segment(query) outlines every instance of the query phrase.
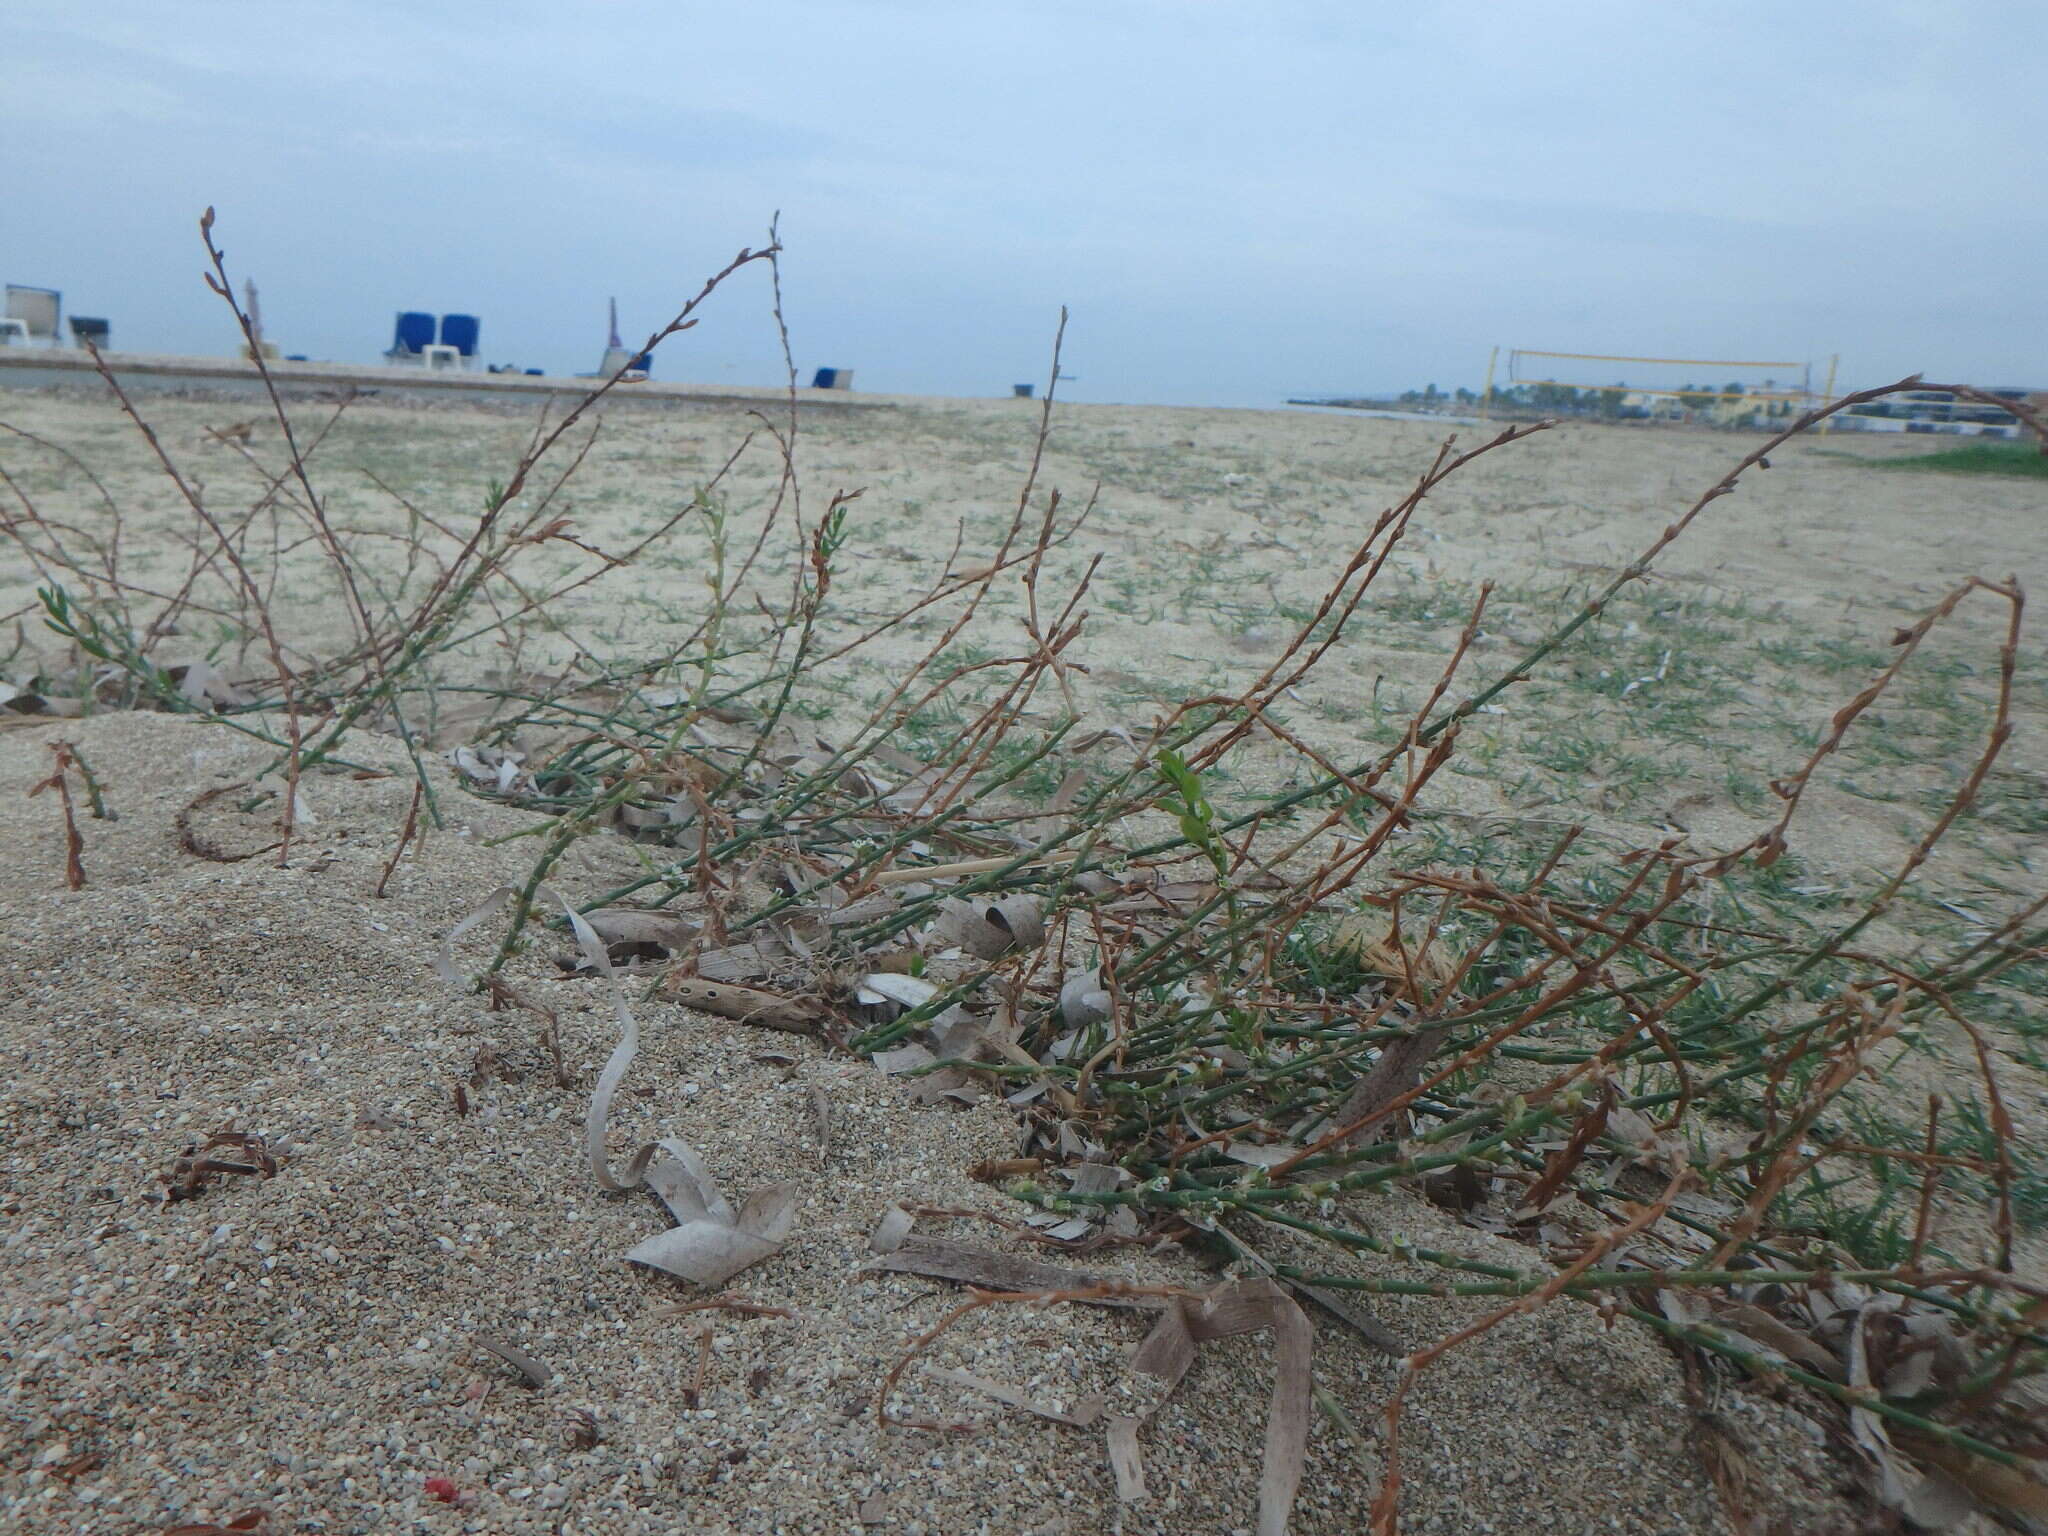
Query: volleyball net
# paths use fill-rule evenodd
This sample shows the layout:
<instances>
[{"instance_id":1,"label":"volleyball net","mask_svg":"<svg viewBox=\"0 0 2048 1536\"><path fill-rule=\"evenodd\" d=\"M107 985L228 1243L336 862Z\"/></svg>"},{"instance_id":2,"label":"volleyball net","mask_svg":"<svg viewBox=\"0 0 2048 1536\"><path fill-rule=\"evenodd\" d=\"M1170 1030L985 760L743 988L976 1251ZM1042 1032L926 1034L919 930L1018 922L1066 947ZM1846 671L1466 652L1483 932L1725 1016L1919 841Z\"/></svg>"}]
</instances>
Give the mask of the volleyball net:
<instances>
[{"instance_id":1,"label":"volleyball net","mask_svg":"<svg viewBox=\"0 0 2048 1536\"><path fill-rule=\"evenodd\" d=\"M1515 348L1506 350L1504 371L1499 348L1489 363L1486 400L1495 400L1495 390L1540 406L1582 404L1608 414L1631 416L1724 417L1735 415L1789 416L1810 409L1833 392L1833 362L1820 379L1808 360L1743 360L1652 357Z\"/></svg>"}]
</instances>

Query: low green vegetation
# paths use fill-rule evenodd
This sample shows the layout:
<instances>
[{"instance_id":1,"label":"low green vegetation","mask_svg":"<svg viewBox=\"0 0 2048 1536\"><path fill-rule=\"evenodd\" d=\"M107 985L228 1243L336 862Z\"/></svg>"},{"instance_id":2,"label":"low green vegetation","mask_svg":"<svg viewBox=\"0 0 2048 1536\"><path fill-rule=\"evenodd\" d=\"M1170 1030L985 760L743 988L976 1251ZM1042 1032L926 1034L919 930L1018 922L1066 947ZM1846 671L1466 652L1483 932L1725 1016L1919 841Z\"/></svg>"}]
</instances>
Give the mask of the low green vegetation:
<instances>
[{"instance_id":1,"label":"low green vegetation","mask_svg":"<svg viewBox=\"0 0 2048 1536\"><path fill-rule=\"evenodd\" d=\"M1881 467L1896 470L2023 476L2048 479L2048 454L2032 443L1991 441L1972 443L1909 458L1883 461Z\"/></svg>"}]
</instances>

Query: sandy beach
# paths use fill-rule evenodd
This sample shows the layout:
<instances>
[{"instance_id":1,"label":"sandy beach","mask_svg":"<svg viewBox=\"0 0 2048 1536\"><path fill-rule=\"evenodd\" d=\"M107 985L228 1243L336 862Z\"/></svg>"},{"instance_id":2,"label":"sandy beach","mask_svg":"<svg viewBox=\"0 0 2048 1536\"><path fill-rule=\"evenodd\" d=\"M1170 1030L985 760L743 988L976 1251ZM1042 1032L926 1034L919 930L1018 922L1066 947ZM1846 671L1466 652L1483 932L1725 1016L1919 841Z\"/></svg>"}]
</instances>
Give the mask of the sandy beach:
<instances>
[{"instance_id":1,"label":"sandy beach","mask_svg":"<svg viewBox=\"0 0 2048 1536\"><path fill-rule=\"evenodd\" d=\"M584 1106L617 1030L600 988L534 948L506 974L560 1014L561 1081L533 1018L436 976L434 956L463 915L528 869L539 814L473 795L441 755L464 739L452 717L428 759L449 820L392 862L413 772L395 737L352 737L349 771L315 775L291 862L195 858L180 815L265 766L268 750L196 716L134 711L0 724L0 1053L4 1053L0 1525L27 1532L139 1533L266 1510L273 1533L1215 1533L1253 1530L1272 1351L1263 1334L1211 1347L1144 1432L1146 1497L1120 1500L1100 1434L1008 1409L923 1368L971 1372L1065 1407L1100 1393L1113 1414L1140 1401L1124 1360L1146 1329L1132 1313L1077 1306L980 1312L906 1372L897 1407L973 1427L948 1436L877 1425L876 1392L893 1362L962 1299L957 1286L864 1268L871 1230L894 1202L1017 1218L1021 1208L968 1170L1018 1150L1017 1116L1001 1101L929 1105L857 1056L642 996L642 1049L613 1116L612 1153L667 1135L695 1147L733 1202L778 1179L797 1186L790 1243L729 1288L788 1315L657 1314L694 1293L621 1257L667 1221L650 1198L602 1194L580 1154ZM1745 477L1593 628L1467 728L1463 767L1432 786L1431 804L1455 825L1580 823L1622 844L1682 836L1702 851L1741 842L1772 813L1768 780L1797 768L1836 710L1885 665L1890 639L1968 577L2048 579L2048 481L1898 471L1922 443L1803 438ZM1086 518L1046 562L1041 605L1088 581L1070 683L1088 730L1139 729L1171 699L1242 688L1261 673L1373 523L1431 464L1444 428L1326 413L1058 405L1037 485ZM1730 1477L1763 1531L1855 1530L1835 1446L1774 1389L1731 1375L1713 1386L1710 1434L1677 1357L1647 1330L1568 1302L1511 1321L1423 1376L1402 1431L1404 1532L1727 1531ZM1638 554L1756 443L1738 434L1568 424L1483 456L1428 499L1342 644L1289 701L1289 728L1342 763L1398 738L1490 582L1470 666L1484 682ZM853 415L807 414L795 439L805 518L858 489L823 644L853 638L946 573L990 558L1034 456L1036 402L894 399ZM1976 593L1926 643L1929 667L1815 783L1792 840L1798 880L1846 890L1897 868L1983 745L2007 613ZM710 502L742 529L782 482L775 396L759 408L615 409L558 504L582 544L549 546L538 568L566 578L657 526L730 462ZM350 406L310 460L330 510L372 572L402 575L401 535L423 517L459 531L533 430L523 413L379 399ZM2048 669L2037 631L2020 651L2011 740L1967 821L1868 940L1919 955L1983 927L2042 887ZM117 408L85 393L0 396L0 467L45 516L95 528L114 504L136 579L175 581L187 509ZM635 564L554 604L513 650L479 642L477 677L657 654L695 626L715 541L700 510ZM1380 1461L1373 1426L1400 1367L1350 1329L1317 1317L1314 1378L1335 1407L1315 1415L1292 1531L1359 1531ZM165 444L211 501L246 505L277 478L278 432L245 404L182 398L144 402ZM937 619L907 623L815 682L805 728L829 738L941 633ZM1355 1214L1375 1230L1519 1271L1531 1254L1396 1186ZM276 550L276 600L303 655L343 650L350 630L309 546ZM228 1124L287 1149L274 1177L234 1177L167 1204L164 1176L187 1145ZM67 890L64 826L42 781L59 738L91 764L111 816L82 821L84 888ZM1482 1299L1375 1297L1374 1315L1413 1350L1483 1314ZM51 650L27 565L0 564L8 678ZM1179 1250L1110 1249L1073 1261L1136 1283L1204 1287L1216 1278ZM623 839L589 837L554 877L571 901L587 901L641 869ZM2036 1158L2048 1143L2048 1079L2001 1033L2011 1113ZM955 644L968 659L1015 646L1032 595L1004 585ZM926 1216L918 1229L1056 1261L990 1222ZM1300 759L1253 753L1234 769L1233 793L1284 788ZM1899 1067L1902 1086L1969 1080L1938 1042ZM798 560L777 544L750 578L763 604L784 602ZM1312 1262L1396 1279L1425 1267L1324 1249ZM171 644L235 667L250 645L192 630ZM529 1386L477 1337L504 1339L550 1368ZM253 819L221 816L206 835L255 848ZM465 970L489 956L489 923L456 942ZM1983 1210L1959 1194L1940 1219L1973 1232ZM2048 1269L2037 1225L2019 1234L2022 1266ZM1740 1468L1701 1461L1705 1442L1745 1448Z\"/></svg>"}]
</instances>

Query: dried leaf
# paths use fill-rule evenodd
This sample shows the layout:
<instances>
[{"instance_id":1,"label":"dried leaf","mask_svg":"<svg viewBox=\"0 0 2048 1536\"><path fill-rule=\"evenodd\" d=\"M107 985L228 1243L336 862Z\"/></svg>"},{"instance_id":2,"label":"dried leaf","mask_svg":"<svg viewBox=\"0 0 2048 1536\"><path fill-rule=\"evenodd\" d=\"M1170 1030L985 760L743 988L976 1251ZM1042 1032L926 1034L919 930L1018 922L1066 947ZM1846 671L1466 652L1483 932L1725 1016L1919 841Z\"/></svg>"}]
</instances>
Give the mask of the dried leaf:
<instances>
[{"instance_id":1,"label":"dried leaf","mask_svg":"<svg viewBox=\"0 0 2048 1536\"><path fill-rule=\"evenodd\" d=\"M500 886L454 924L443 937L433 964L436 975L443 981L459 986L467 985L467 979L454 963L453 945L498 909L505 900L518 894L517 889L508 884Z\"/></svg>"},{"instance_id":2,"label":"dried leaf","mask_svg":"<svg viewBox=\"0 0 2048 1536\"><path fill-rule=\"evenodd\" d=\"M447 755L450 762L464 778L503 794L533 791L533 776L524 769L524 753L492 747L474 747L465 745L457 747Z\"/></svg>"},{"instance_id":3,"label":"dried leaf","mask_svg":"<svg viewBox=\"0 0 2048 1536\"><path fill-rule=\"evenodd\" d=\"M715 1286L780 1251L794 1225L797 1187L792 1183L770 1185L752 1194L736 1217L692 1149L678 1141L667 1138L657 1145L666 1156L653 1159L646 1168L645 1182L667 1205L679 1224L642 1242L626 1253L627 1261L659 1269L702 1286Z\"/></svg>"},{"instance_id":4,"label":"dried leaf","mask_svg":"<svg viewBox=\"0 0 2048 1536\"><path fill-rule=\"evenodd\" d=\"M949 1370L927 1365L924 1372L935 1379L972 1390L1038 1417L1075 1427L1087 1427L1101 1418L1105 1401L1098 1395L1086 1396L1080 1400L1072 1411L1062 1410L1032 1398L1020 1388L962 1371Z\"/></svg>"},{"instance_id":5,"label":"dried leaf","mask_svg":"<svg viewBox=\"0 0 2048 1536\"><path fill-rule=\"evenodd\" d=\"M187 1523L166 1528L160 1536L264 1536L268 1521L268 1511L259 1508L246 1511L224 1523L206 1522Z\"/></svg>"},{"instance_id":6,"label":"dried leaf","mask_svg":"<svg viewBox=\"0 0 2048 1536\"><path fill-rule=\"evenodd\" d=\"M819 1157L821 1166L829 1162L833 1144L835 1115L832 1100L822 1087L812 1083L808 1090L814 1125L819 1144Z\"/></svg>"},{"instance_id":7,"label":"dried leaf","mask_svg":"<svg viewBox=\"0 0 2048 1536\"><path fill-rule=\"evenodd\" d=\"M176 684L181 695L191 702L210 704L217 708L246 705L253 702L250 696L235 688L221 671L209 661L199 660L187 664L170 666L165 669L167 677Z\"/></svg>"},{"instance_id":8,"label":"dried leaf","mask_svg":"<svg viewBox=\"0 0 2048 1536\"><path fill-rule=\"evenodd\" d=\"M1301 1155L1303 1148L1291 1143L1258 1143L1236 1140L1227 1140L1221 1145L1224 1155L1234 1161L1254 1166L1276 1167Z\"/></svg>"},{"instance_id":9,"label":"dried leaf","mask_svg":"<svg viewBox=\"0 0 2048 1536\"><path fill-rule=\"evenodd\" d=\"M1914 1527L1936 1532L1951 1531L1978 1512L1980 1506L1970 1492L1940 1472L1925 1474L1917 1484L1908 1490L1903 1511Z\"/></svg>"},{"instance_id":10,"label":"dried leaf","mask_svg":"<svg viewBox=\"0 0 2048 1536\"><path fill-rule=\"evenodd\" d=\"M874 885L882 889L976 875L1003 869L1015 863L1021 869L1039 868L1065 861L1059 856L1025 860L1020 863L1012 856L993 856L933 865L904 866L882 871L872 877Z\"/></svg>"},{"instance_id":11,"label":"dried leaf","mask_svg":"<svg viewBox=\"0 0 2048 1536\"><path fill-rule=\"evenodd\" d=\"M1934 1468L1981 1505L2005 1510L2038 1521L2048 1520L2048 1485L2018 1470L1971 1453L1902 1425L1896 1432L1897 1443L1914 1458ZM1910 1514L1920 1501L1924 1489L1916 1486L1907 1505ZM1925 1490L1927 1503L1937 1504L1937 1490Z\"/></svg>"},{"instance_id":12,"label":"dried leaf","mask_svg":"<svg viewBox=\"0 0 2048 1536\"><path fill-rule=\"evenodd\" d=\"M874 1053L870 1060L881 1070L890 1075L896 1075L934 1064L938 1059L930 1049L921 1043L911 1042L890 1050Z\"/></svg>"},{"instance_id":13,"label":"dried leaf","mask_svg":"<svg viewBox=\"0 0 2048 1536\"><path fill-rule=\"evenodd\" d=\"M651 948L665 955L682 949L700 932L700 924L677 913L626 907L607 907L584 913L585 920L610 949L622 947ZM615 962L625 957L614 953Z\"/></svg>"},{"instance_id":14,"label":"dried leaf","mask_svg":"<svg viewBox=\"0 0 2048 1536\"><path fill-rule=\"evenodd\" d=\"M1837 1357L1814 1340L1755 1306L1738 1303L1716 1306L1712 1323L1801 1366L1838 1381L1843 1380L1843 1368Z\"/></svg>"},{"instance_id":15,"label":"dried leaf","mask_svg":"<svg viewBox=\"0 0 2048 1536\"><path fill-rule=\"evenodd\" d=\"M1111 1015L1112 1001L1110 994L1102 985L1098 969L1089 969L1072 973L1062 985L1059 1002L1063 1022L1069 1030L1084 1030L1095 1024L1107 1021Z\"/></svg>"},{"instance_id":16,"label":"dried leaf","mask_svg":"<svg viewBox=\"0 0 2048 1536\"><path fill-rule=\"evenodd\" d=\"M1144 1421L1137 1417L1125 1415L1111 1415L1106 1422L1106 1436L1108 1456L1119 1500L1125 1503L1140 1502L1147 1496L1138 1431Z\"/></svg>"},{"instance_id":17,"label":"dried leaf","mask_svg":"<svg viewBox=\"0 0 2048 1536\"><path fill-rule=\"evenodd\" d=\"M970 1072L956 1065L933 1071L920 1071L935 1066L944 1055L976 1059L992 1059L1003 1054L981 1035L978 1025L956 1007L940 1017L945 1026L932 1047L913 1041L890 1050L877 1052L870 1058L878 1068L892 1075L921 1072L910 1085L913 1097L926 1105L949 1097L969 1105L980 1102L984 1092L980 1081Z\"/></svg>"},{"instance_id":18,"label":"dried leaf","mask_svg":"<svg viewBox=\"0 0 2048 1536\"><path fill-rule=\"evenodd\" d=\"M595 1448L604 1438L596 1416L587 1409L572 1408L565 1417L562 1428L562 1437L565 1448L573 1452L587 1451Z\"/></svg>"},{"instance_id":19,"label":"dried leaf","mask_svg":"<svg viewBox=\"0 0 2048 1536\"><path fill-rule=\"evenodd\" d=\"M895 1248L866 1259L861 1269L909 1273L1007 1292L1086 1289L1115 1283L1113 1277L1060 1267L942 1239L911 1235L904 1237ZM1149 1310L1161 1305L1156 1299L1109 1296L1091 1300L1088 1304L1115 1308Z\"/></svg>"},{"instance_id":20,"label":"dried leaf","mask_svg":"<svg viewBox=\"0 0 2048 1536\"><path fill-rule=\"evenodd\" d=\"M604 1146L611 1101L637 1053L639 1029L602 941L574 909L563 903L586 961L605 981L621 1035L599 1078L585 1120L586 1153L599 1186L609 1192L623 1192L640 1186L648 1163L658 1149L653 1142L642 1146L629 1161L623 1180L613 1178ZM451 933L450 938L481 915L473 912ZM503 887L498 895L509 893L510 887ZM448 957L444 940L443 961Z\"/></svg>"},{"instance_id":21,"label":"dried leaf","mask_svg":"<svg viewBox=\"0 0 2048 1536\"><path fill-rule=\"evenodd\" d=\"M1095 1229L1095 1223L1090 1218L1080 1217L1062 1219L1053 1215L1042 1215L1028 1218L1029 1224L1044 1228L1044 1235L1056 1241L1066 1243L1076 1243L1090 1236Z\"/></svg>"},{"instance_id":22,"label":"dried leaf","mask_svg":"<svg viewBox=\"0 0 2048 1536\"><path fill-rule=\"evenodd\" d=\"M479 1333L473 1337L476 1344L503 1360L517 1371L528 1386L537 1389L545 1387L555 1374L549 1367L507 1341L495 1335Z\"/></svg>"},{"instance_id":23,"label":"dried leaf","mask_svg":"<svg viewBox=\"0 0 2048 1536\"><path fill-rule=\"evenodd\" d=\"M900 1204L893 1204L886 1209L870 1238L870 1251L876 1254L892 1253L899 1249L913 1228L915 1219L911 1212Z\"/></svg>"},{"instance_id":24,"label":"dried leaf","mask_svg":"<svg viewBox=\"0 0 2048 1536\"><path fill-rule=\"evenodd\" d=\"M981 1085L971 1074L958 1067L949 1067L915 1078L910 1085L913 1098L919 1103L929 1105L948 1098L970 1107L981 1102L984 1095Z\"/></svg>"},{"instance_id":25,"label":"dried leaf","mask_svg":"<svg viewBox=\"0 0 2048 1536\"><path fill-rule=\"evenodd\" d=\"M1617 1105L1610 1087L1603 1087L1600 1097L1590 1109L1578 1119L1566 1144L1550 1154L1542 1174L1527 1193L1514 1218L1517 1222L1537 1220L1561 1192L1596 1140L1604 1134L1610 1113Z\"/></svg>"},{"instance_id":26,"label":"dried leaf","mask_svg":"<svg viewBox=\"0 0 2048 1536\"><path fill-rule=\"evenodd\" d=\"M1384 1139L1391 1127L1388 1118L1372 1118L1415 1086L1425 1065L1440 1050L1450 1031L1445 1027L1430 1027L1390 1042L1372 1068L1354 1086L1328 1118L1333 1131L1359 1124L1359 1129L1343 1136L1333 1147L1368 1144Z\"/></svg>"},{"instance_id":27,"label":"dried leaf","mask_svg":"<svg viewBox=\"0 0 2048 1536\"><path fill-rule=\"evenodd\" d=\"M884 893L875 893L831 910L825 914L825 922L829 927L836 928L861 925L895 912L898 898Z\"/></svg>"},{"instance_id":28,"label":"dried leaf","mask_svg":"<svg viewBox=\"0 0 2048 1536\"><path fill-rule=\"evenodd\" d=\"M1298 1305L1276 1289L1274 1293L1275 1377L1271 1396L1259 1496L1259 1536L1284 1536L1303 1470L1311 1416L1313 1331Z\"/></svg>"},{"instance_id":29,"label":"dried leaf","mask_svg":"<svg viewBox=\"0 0 2048 1536\"><path fill-rule=\"evenodd\" d=\"M1354 1330L1372 1346L1395 1358L1404 1357L1408 1351L1398 1338L1367 1310L1341 1293L1289 1277L1277 1277L1295 1294L1306 1298Z\"/></svg>"},{"instance_id":30,"label":"dried leaf","mask_svg":"<svg viewBox=\"0 0 2048 1536\"><path fill-rule=\"evenodd\" d=\"M1132 1177L1127 1170L1115 1164L1098 1162L1087 1162L1070 1171L1071 1193L1088 1195L1109 1193L1132 1181Z\"/></svg>"},{"instance_id":31,"label":"dried leaf","mask_svg":"<svg viewBox=\"0 0 2048 1536\"><path fill-rule=\"evenodd\" d=\"M1030 895L1013 895L996 901L951 899L941 903L932 928L934 941L945 947L957 946L979 959L994 960L1015 948L1036 949L1045 937L1041 902Z\"/></svg>"},{"instance_id":32,"label":"dried leaf","mask_svg":"<svg viewBox=\"0 0 2048 1536\"><path fill-rule=\"evenodd\" d=\"M697 977L717 984L756 980L770 976L791 960L794 951L775 938L754 941L701 951L694 958L694 969Z\"/></svg>"},{"instance_id":33,"label":"dried leaf","mask_svg":"<svg viewBox=\"0 0 2048 1536\"><path fill-rule=\"evenodd\" d=\"M643 1145L629 1161L621 1179L611 1173L604 1145L611 1101L637 1053L638 1028L600 937L580 915L563 903L586 961L605 978L622 1038L605 1066L586 1117L586 1152L598 1184L612 1193L647 1186L666 1203L679 1225L636 1245L625 1258L703 1285L716 1285L780 1250L795 1222L795 1185L777 1183L754 1193L736 1218L695 1153L674 1138Z\"/></svg>"},{"instance_id":34,"label":"dried leaf","mask_svg":"<svg viewBox=\"0 0 2048 1536\"><path fill-rule=\"evenodd\" d=\"M1304 1464L1312 1398L1311 1358L1313 1331L1298 1305L1271 1280L1259 1277L1232 1282L1200 1298L1176 1297L1131 1360L1131 1369L1160 1378L1169 1395L1192 1364L1198 1343L1271 1327L1275 1335L1275 1379L1270 1401L1259 1501L1258 1536L1283 1536Z\"/></svg>"},{"instance_id":35,"label":"dried leaf","mask_svg":"<svg viewBox=\"0 0 2048 1536\"><path fill-rule=\"evenodd\" d=\"M1429 1172L1416 1181L1417 1190L1432 1204L1461 1215L1471 1212L1484 1203L1487 1194L1485 1177L1470 1164L1461 1163ZM1503 1222L1491 1230L1506 1231L1509 1225Z\"/></svg>"},{"instance_id":36,"label":"dried leaf","mask_svg":"<svg viewBox=\"0 0 2048 1536\"><path fill-rule=\"evenodd\" d=\"M1877 1496L1886 1509L1903 1510L1911 1469L1903 1465L1894 1451L1882 1417L1859 1405L1850 1406L1849 1417L1852 1436L1869 1459L1878 1476ZM1871 1385L1868 1366L1867 1333L1873 1306L1867 1305L1858 1312L1848 1334L1847 1383L1853 1388L1868 1390Z\"/></svg>"},{"instance_id":37,"label":"dried leaf","mask_svg":"<svg viewBox=\"0 0 2048 1536\"><path fill-rule=\"evenodd\" d=\"M1069 770L1062 778L1049 805L1051 811L1064 812L1073 808L1090 782L1090 776L1086 768L1076 767Z\"/></svg>"},{"instance_id":38,"label":"dried leaf","mask_svg":"<svg viewBox=\"0 0 2048 1536\"><path fill-rule=\"evenodd\" d=\"M854 990L854 1002L863 1019L876 1024L892 1023L904 1013L923 1005L939 994L940 988L932 982L923 978L890 971L877 971L864 976Z\"/></svg>"}]
</instances>

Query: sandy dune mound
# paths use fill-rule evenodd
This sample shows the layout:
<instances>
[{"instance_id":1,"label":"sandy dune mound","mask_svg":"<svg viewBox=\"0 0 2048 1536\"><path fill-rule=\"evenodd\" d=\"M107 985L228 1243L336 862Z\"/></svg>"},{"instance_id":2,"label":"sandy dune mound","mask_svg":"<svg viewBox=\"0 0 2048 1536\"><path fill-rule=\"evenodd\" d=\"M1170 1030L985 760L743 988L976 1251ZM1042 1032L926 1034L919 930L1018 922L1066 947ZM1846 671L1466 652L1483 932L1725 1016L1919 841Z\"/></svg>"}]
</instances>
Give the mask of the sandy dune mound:
<instances>
[{"instance_id":1,"label":"sandy dune mound","mask_svg":"<svg viewBox=\"0 0 2048 1536\"><path fill-rule=\"evenodd\" d=\"M785 1250L732 1281L733 1291L791 1316L656 1312L701 1294L621 1258L669 1218L645 1195L603 1196L580 1152L582 1112L616 1029L598 983L558 978L544 943L514 962L520 985L557 1011L570 1088L559 1084L537 1020L437 980L430 963L443 934L497 885L523 875L534 841L489 845L532 819L439 783L446 819L372 897L411 793L397 744L359 738L352 761L392 777L323 775L306 785L312 823L284 870L269 856L215 863L180 845L179 811L262 767L265 750L213 724L130 714L1 733L0 1046L6 1060L0 1525L16 1530L133 1533L264 1509L275 1532L1183 1532L1252 1529L1272 1358L1264 1335L1213 1345L1144 1434L1148 1497L1120 1504L1100 1433L1019 1414L912 1366L899 1407L979 1428L950 1436L876 1426L875 1392L892 1362L963 1297L954 1285L860 1269L876 1219L894 1201L1020 1213L966 1170L1018 1142L1007 1110L918 1107L902 1082L813 1042L646 1003L642 1052L615 1110L612 1149L667 1135L693 1146L734 1201L776 1179L797 1183L796 1229ZM1648 1335L1560 1305L1502 1328L1426 1376L1405 1420L1406 1531L1704 1531L1724 1528L1676 1364ZM1044 1402L1136 1401L1124 1359L1147 1325L1133 1312L989 1308L940 1340L922 1361L1016 1385ZM1294 1531L1362 1529L1377 1451L1316 1416ZM1316 1317L1315 1380L1369 1437L1397 1366L1337 1322ZM85 888L65 890L62 820L51 795L27 798L59 733L78 745L118 820L83 820ZM288 1149L274 1177L220 1174L190 1197L166 1203L164 1176L187 1145L228 1124ZM1381 1229L1517 1266L1529 1256L1402 1194L1360 1214ZM1715 1410L1759 1453L1822 1464L1809 1432L1771 1404L1728 1391ZM1411 1298L1377 1303L1379 1317L1412 1347L1435 1340L1486 1304ZM1214 1284L1185 1257L1114 1251L1075 1262L1149 1283ZM205 806L208 846L230 854L276 835L224 795ZM562 889L587 899L630 862L596 842ZM919 1229L1028 1252L992 1224L926 1217ZM537 1390L475 1340L505 1340L553 1371ZM457 946L465 967L480 965L501 928L486 921ZM1760 1482L1788 1486L1797 1472L1760 1466ZM815 1089L833 1106L823 1146Z\"/></svg>"}]
</instances>

